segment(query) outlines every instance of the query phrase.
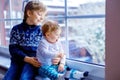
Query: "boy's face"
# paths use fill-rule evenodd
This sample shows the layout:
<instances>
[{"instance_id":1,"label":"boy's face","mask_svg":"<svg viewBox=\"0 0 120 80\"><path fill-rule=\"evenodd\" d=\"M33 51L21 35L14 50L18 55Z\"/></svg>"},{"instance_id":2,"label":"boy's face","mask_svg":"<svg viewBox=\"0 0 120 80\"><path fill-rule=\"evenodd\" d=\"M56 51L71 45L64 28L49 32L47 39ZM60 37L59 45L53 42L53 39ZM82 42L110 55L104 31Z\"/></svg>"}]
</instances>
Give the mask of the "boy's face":
<instances>
[{"instance_id":1,"label":"boy's face","mask_svg":"<svg viewBox=\"0 0 120 80\"><path fill-rule=\"evenodd\" d=\"M35 10L37 11L28 11L28 18L32 26L33 25L38 25L44 20L46 13L47 12L42 12L39 10Z\"/></svg>"},{"instance_id":2,"label":"boy's face","mask_svg":"<svg viewBox=\"0 0 120 80\"><path fill-rule=\"evenodd\" d=\"M57 31L49 32L47 33L46 37L49 42L53 43L57 42L60 36L61 32L61 30L55 30Z\"/></svg>"},{"instance_id":3,"label":"boy's face","mask_svg":"<svg viewBox=\"0 0 120 80\"><path fill-rule=\"evenodd\" d=\"M85 55L86 57L86 53L87 53L85 48L83 47L84 48L80 48L80 55L84 57Z\"/></svg>"}]
</instances>

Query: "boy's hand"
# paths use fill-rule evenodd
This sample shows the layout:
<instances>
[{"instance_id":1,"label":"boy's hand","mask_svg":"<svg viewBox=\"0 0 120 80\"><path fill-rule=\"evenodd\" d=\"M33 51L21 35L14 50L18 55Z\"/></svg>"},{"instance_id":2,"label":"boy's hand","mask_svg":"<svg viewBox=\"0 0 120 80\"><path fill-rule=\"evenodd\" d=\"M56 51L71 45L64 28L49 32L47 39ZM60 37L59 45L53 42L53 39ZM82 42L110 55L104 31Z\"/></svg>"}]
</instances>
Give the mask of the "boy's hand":
<instances>
[{"instance_id":1,"label":"boy's hand","mask_svg":"<svg viewBox=\"0 0 120 80\"><path fill-rule=\"evenodd\" d=\"M37 58L33 57L28 57L27 55L24 59L24 61L31 64L36 67L40 67L41 66L40 62L38 62Z\"/></svg>"},{"instance_id":2,"label":"boy's hand","mask_svg":"<svg viewBox=\"0 0 120 80\"><path fill-rule=\"evenodd\" d=\"M56 65L57 64L60 62L60 58L53 58L52 60L52 64Z\"/></svg>"},{"instance_id":3,"label":"boy's hand","mask_svg":"<svg viewBox=\"0 0 120 80\"><path fill-rule=\"evenodd\" d=\"M57 57L62 58L64 57L64 54L63 53L59 53L57 56Z\"/></svg>"},{"instance_id":4,"label":"boy's hand","mask_svg":"<svg viewBox=\"0 0 120 80\"><path fill-rule=\"evenodd\" d=\"M64 64L62 64L60 63L58 67L58 71L60 72L64 71Z\"/></svg>"}]
</instances>

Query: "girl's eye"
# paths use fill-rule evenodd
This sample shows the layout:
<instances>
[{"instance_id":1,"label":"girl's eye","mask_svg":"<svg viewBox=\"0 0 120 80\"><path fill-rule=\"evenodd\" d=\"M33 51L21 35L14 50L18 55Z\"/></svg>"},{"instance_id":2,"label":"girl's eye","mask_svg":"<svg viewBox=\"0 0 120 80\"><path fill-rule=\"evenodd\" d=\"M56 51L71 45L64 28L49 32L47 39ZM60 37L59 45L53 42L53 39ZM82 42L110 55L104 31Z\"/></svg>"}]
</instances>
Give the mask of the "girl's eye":
<instances>
[{"instance_id":1,"label":"girl's eye","mask_svg":"<svg viewBox=\"0 0 120 80\"><path fill-rule=\"evenodd\" d=\"M37 14L41 16L42 15L39 11Z\"/></svg>"},{"instance_id":2,"label":"girl's eye","mask_svg":"<svg viewBox=\"0 0 120 80\"><path fill-rule=\"evenodd\" d=\"M42 16L40 15L42 14L38 13L39 16Z\"/></svg>"}]
</instances>

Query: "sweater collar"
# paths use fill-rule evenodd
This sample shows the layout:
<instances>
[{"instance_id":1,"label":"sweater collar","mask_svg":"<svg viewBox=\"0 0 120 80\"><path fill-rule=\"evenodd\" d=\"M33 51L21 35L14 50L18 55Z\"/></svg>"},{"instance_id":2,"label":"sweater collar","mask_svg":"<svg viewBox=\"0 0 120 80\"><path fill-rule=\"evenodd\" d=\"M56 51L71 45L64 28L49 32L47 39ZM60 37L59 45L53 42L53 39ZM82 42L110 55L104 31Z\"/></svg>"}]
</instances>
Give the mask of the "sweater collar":
<instances>
[{"instance_id":1,"label":"sweater collar","mask_svg":"<svg viewBox=\"0 0 120 80\"><path fill-rule=\"evenodd\" d=\"M27 24L25 20L23 20L23 24L25 28L31 29L35 29L40 27L40 25L31 25Z\"/></svg>"}]
</instances>

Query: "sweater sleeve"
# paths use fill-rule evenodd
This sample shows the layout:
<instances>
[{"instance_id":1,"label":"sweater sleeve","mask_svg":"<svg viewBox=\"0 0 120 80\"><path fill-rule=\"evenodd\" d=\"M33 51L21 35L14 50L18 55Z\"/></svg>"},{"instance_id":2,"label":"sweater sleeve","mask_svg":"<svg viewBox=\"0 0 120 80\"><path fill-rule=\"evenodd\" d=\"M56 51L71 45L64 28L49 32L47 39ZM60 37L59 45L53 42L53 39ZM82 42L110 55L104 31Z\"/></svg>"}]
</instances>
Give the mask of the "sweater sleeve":
<instances>
[{"instance_id":1,"label":"sweater sleeve","mask_svg":"<svg viewBox=\"0 0 120 80\"><path fill-rule=\"evenodd\" d=\"M48 51L48 48L49 44L48 44L44 41L41 40L38 47L37 52L36 56L37 54L37 58L41 58L39 57L42 56L45 58L54 58L56 56L54 52Z\"/></svg>"},{"instance_id":2,"label":"sweater sleeve","mask_svg":"<svg viewBox=\"0 0 120 80\"><path fill-rule=\"evenodd\" d=\"M66 61L66 56L64 52L63 47L61 42L59 42L59 44L60 52L64 53L64 57L61 59L60 63L65 65Z\"/></svg>"},{"instance_id":3,"label":"sweater sleeve","mask_svg":"<svg viewBox=\"0 0 120 80\"><path fill-rule=\"evenodd\" d=\"M10 34L10 38L9 51L12 58L13 59L20 61L22 60L23 62L23 60L26 55L20 48L18 41L20 40L20 38L19 31L15 28L13 27Z\"/></svg>"},{"instance_id":4,"label":"sweater sleeve","mask_svg":"<svg viewBox=\"0 0 120 80\"><path fill-rule=\"evenodd\" d=\"M63 55L65 56L61 59L60 63L65 65L66 61L66 55Z\"/></svg>"}]
</instances>

